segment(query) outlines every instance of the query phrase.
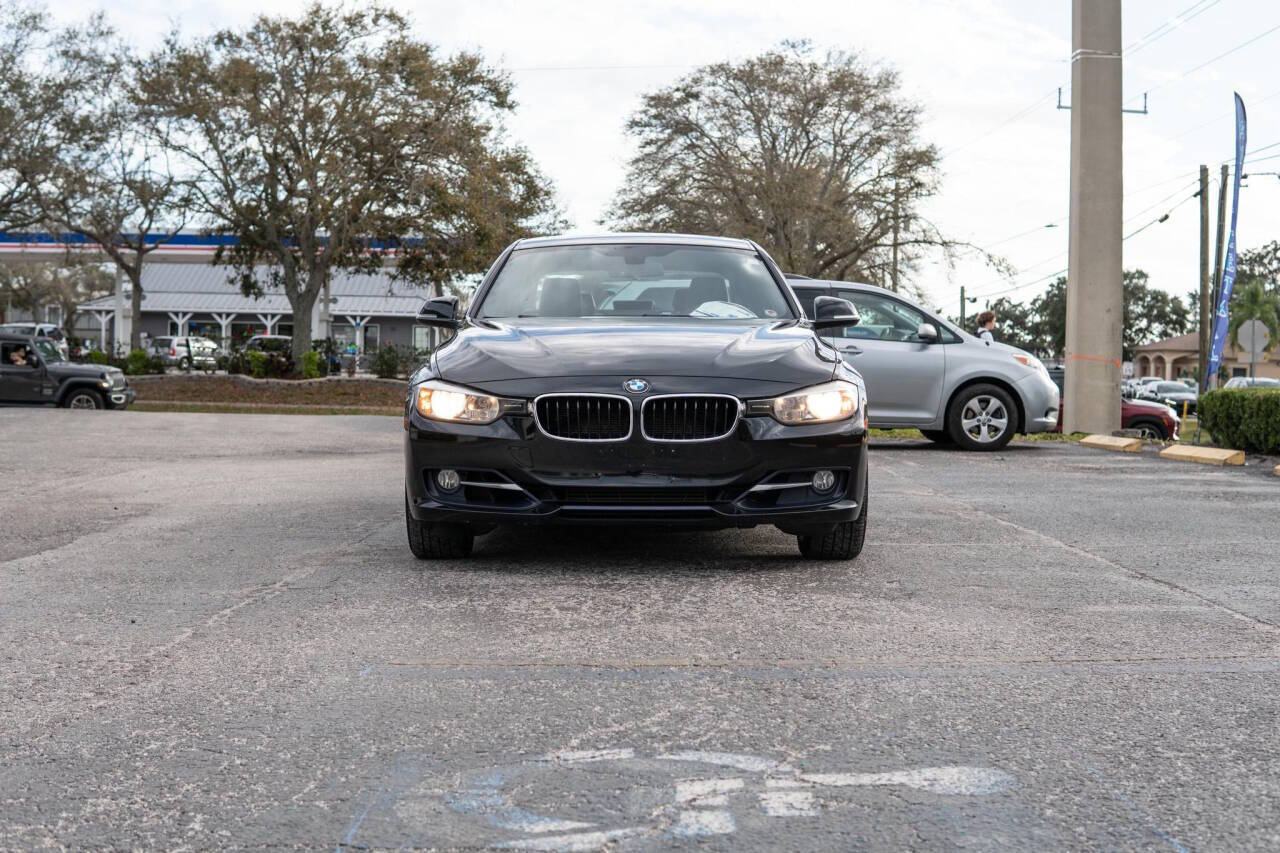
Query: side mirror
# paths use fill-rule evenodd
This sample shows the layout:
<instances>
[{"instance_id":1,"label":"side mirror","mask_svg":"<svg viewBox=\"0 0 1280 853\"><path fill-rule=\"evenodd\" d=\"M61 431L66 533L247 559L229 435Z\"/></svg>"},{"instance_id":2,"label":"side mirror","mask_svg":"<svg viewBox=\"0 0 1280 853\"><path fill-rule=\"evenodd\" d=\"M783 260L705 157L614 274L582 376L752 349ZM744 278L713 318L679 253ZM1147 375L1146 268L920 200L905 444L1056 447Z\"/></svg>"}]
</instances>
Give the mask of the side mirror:
<instances>
[{"instance_id":1,"label":"side mirror","mask_svg":"<svg viewBox=\"0 0 1280 853\"><path fill-rule=\"evenodd\" d=\"M432 298L425 301L417 316L418 324L436 327L455 329L460 326L460 310L457 296L442 296Z\"/></svg>"},{"instance_id":2,"label":"side mirror","mask_svg":"<svg viewBox=\"0 0 1280 853\"><path fill-rule=\"evenodd\" d=\"M918 326L917 333L918 338L923 342L928 343L936 343L940 341L941 337L937 328L932 323L923 323Z\"/></svg>"},{"instance_id":3,"label":"side mirror","mask_svg":"<svg viewBox=\"0 0 1280 853\"><path fill-rule=\"evenodd\" d=\"M40 360L38 356L33 353L28 355L26 360L27 366L32 367L38 367L40 364Z\"/></svg>"},{"instance_id":4,"label":"side mirror","mask_svg":"<svg viewBox=\"0 0 1280 853\"><path fill-rule=\"evenodd\" d=\"M860 321L860 316L856 308L850 301L841 298L826 296L817 296L814 302L814 317L812 324L815 330L833 329L857 325Z\"/></svg>"}]
</instances>

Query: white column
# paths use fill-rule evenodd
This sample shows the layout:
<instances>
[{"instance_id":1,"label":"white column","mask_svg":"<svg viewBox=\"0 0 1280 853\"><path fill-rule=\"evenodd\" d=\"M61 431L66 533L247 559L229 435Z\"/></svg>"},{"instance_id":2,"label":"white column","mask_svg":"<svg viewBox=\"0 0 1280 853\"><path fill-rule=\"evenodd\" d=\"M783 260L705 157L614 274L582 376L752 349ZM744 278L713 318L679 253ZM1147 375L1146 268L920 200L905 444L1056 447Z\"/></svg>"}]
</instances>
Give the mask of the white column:
<instances>
[{"instance_id":1,"label":"white column","mask_svg":"<svg viewBox=\"0 0 1280 853\"><path fill-rule=\"evenodd\" d=\"M220 348L225 353L230 353L230 348L229 335L231 323L237 315L234 313L226 314L213 314L214 320L220 324Z\"/></svg>"},{"instance_id":2,"label":"white column","mask_svg":"<svg viewBox=\"0 0 1280 853\"><path fill-rule=\"evenodd\" d=\"M166 312L169 319L175 323L178 330L175 334L179 336L186 336L187 332L184 327L187 322L193 316L193 312L182 313L178 312Z\"/></svg>"},{"instance_id":3,"label":"white column","mask_svg":"<svg viewBox=\"0 0 1280 853\"><path fill-rule=\"evenodd\" d=\"M122 351L121 335L124 325L123 321L124 307L124 276L121 268L117 265L115 269L116 279L115 298L113 324L113 348L116 355L120 355ZM127 347L127 340L122 346Z\"/></svg>"},{"instance_id":4,"label":"white column","mask_svg":"<svg viewBox=\"0 0 1280 853\"><path fill-rule=\"evenodd\" d=\"M362 355L364 347L363 327L371 315L344 315L346 320L353 326L357 348L357 355Z\"/></svg>"},{"instance_id":5,"label":"white column","mask_svg":"<svg viewBox=\"0 0 1280 853\"><path fill-rule=\"evenodd\" d=\"M106 328L108 320L112 318L114 311L110 310L94 310L93 313L99 322L100 328L100 348L103 352L107 352L106 341Z\"/></svg>"},{"instance_id":6,"label":"white column","mask_svg":"<svg viewBox=\"0 0 1280 853\"><path fill-rule=\"evenodd\" d=\"M266 334L275 334L275 328L282 316L281 314L257 314L258 319L265 325L267 330Z\"/></svg>"}]
</instances>

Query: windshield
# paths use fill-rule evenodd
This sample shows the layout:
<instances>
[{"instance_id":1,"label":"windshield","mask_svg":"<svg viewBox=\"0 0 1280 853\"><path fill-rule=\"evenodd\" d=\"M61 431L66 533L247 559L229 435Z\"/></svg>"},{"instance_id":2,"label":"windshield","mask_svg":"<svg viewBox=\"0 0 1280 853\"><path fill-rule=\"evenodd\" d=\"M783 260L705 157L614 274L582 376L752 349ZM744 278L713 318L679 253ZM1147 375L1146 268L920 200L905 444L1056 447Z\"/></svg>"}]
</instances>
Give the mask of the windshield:
<instances>
[{"instance_id":1,"label":"windshield","mask_svg":"<svg viewBox=\"0 0 1280 853\"><path fill-rule=\"evenodd\" d=\"M794 314L781 289L759 256L748 250L670 245L611 245L544 247L513 251L476 310L479 318L551 317L694 317L707 320L794 319Z\"/></svg>"},{"instance_id":2,"label":"windshield","mask_svg":"<svg viewBox=\"0 0 1280 853\"><path fill-rule=\"evenodd\" d=\"M60 362L64 360L57 346L48 339L40 338L34 339L34 346L46 362Z\"/></svg>"}]
</instances>

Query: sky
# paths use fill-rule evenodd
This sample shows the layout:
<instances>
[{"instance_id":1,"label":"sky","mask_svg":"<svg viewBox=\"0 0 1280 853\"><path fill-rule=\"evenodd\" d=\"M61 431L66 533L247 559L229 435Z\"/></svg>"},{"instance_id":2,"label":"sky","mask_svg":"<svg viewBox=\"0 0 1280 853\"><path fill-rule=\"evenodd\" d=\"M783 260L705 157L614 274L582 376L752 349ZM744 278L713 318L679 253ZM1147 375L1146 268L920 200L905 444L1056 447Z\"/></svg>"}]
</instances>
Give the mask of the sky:
<instances>
[{"instance_id":1,"label":"sky","mask_svg":"<svg viewBox=\"0 0 1280 853\"><path fill-rule=\"evenodd\" d=\"M808 39L819 50L838 48L899 70L903 97L922 106L922 138L942 151L941 192L920 211L952 239L969 241L1004 257L1016 272L1009 278L972 256L950 265L940 256L927 259L914 280L930 305L955 314L961 285L982 304L1000 295L1023 300L1036 296L1067 264L1070 112L1057 109L1058 86L1070 103L1070 0L675 0L462 0L389 3L409 15L420 35L447 52L472 49L511 73L519 106L506 125L510 138L525 146L555 185L560 202L578 231L598 231L634 149L623 128L645 94L668 86L700 64L753 57L785 40ZM1127 0L1123 6L1125 106L1139 109L1146 91L1150 113L1124 116L1125 267L1145 269L1152 285L1181 296L1199 286L1199 220L1195 193L1199 163L1212 167L1211 212L1216 213L1218 166L1233 156L1233 90L1240 92L1249 110L1249 177L1241 191L1238 240L1242 250L1280 238L1280 178L1260 172L1280 172L1280 77L1274 57L1280 49L1280 5L1271 0ZM298 14L307 4L301 0L138 0L123 4L63 0L50 10L66 23L100 10L140 48L151 48L174 26L189 36L247 24L258 14Z\"/></svg>"}]
</instances>

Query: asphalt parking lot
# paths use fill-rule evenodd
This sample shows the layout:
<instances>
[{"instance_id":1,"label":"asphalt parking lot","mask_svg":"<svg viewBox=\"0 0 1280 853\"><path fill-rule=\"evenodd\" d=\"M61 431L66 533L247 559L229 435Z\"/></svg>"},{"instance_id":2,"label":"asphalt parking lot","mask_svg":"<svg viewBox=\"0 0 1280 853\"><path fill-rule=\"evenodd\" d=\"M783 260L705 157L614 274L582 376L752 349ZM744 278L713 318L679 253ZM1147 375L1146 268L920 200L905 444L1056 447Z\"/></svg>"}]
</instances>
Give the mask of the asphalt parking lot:
<instances>
[{"instance_id":1,"label":"asphalt parking lot","mask_svg":"<svg viewBox=\"0 0 1280 853\"><path fill-rule=\"evenodd\" d=\"M735 534L523 530L481 538L470 562L418 564L404 543L398 418L150 414L0 409L6 505L0 535L0 847L352 847L650 849L697 844L706 849L996 848L1273 849L1280 845L1280 485L1264 477L1051 444L1017 444L996 455L969 455L909 442L873 446L868 544L856 563L802 562L791 539L767 527Z\"/></svg>"}]
</instances>

